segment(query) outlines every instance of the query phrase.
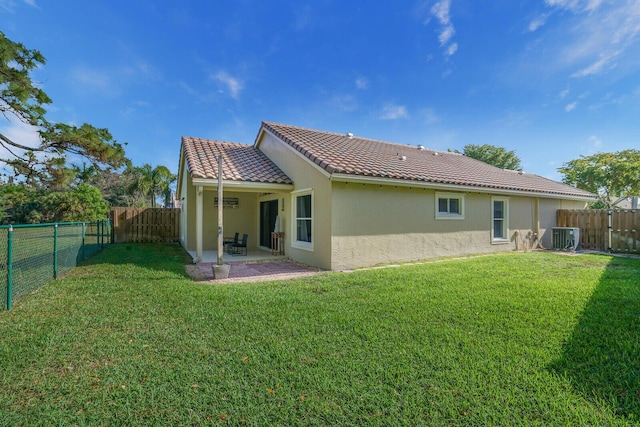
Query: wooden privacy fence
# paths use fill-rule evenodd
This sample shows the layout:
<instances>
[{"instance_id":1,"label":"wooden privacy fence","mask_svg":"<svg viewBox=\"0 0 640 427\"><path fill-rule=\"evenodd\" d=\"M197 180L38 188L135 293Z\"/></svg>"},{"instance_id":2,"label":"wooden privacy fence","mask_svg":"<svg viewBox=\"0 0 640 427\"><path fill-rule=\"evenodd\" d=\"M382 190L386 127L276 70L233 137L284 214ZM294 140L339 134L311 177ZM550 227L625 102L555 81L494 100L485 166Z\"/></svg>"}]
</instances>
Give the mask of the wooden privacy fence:
<instances>
[{"instance_id":1,"label":"wooden privacy fence","mask_svg":"<svg viewBox=\"0 0 640 427\"><path fill-rule=\"evenodd\" d=\"M180 208L145 208L113 207L111 210L111 217L113 225L113 243L126 243L131 242L140 243L163 242L171 242L179 240L179 222Z\"/></svg>"},{"instance_id":2,"label":"wooden privacy fence","mask_svg":"<svg viewBox=\"0 0 640 427\"><path fill-rule=\"evenodd\" d=\"M557 227L578 227L580 231L580 248L603 251L634 253L640 253L640 211L636 210L557 210Z\"/></svg>"}]
</instances>

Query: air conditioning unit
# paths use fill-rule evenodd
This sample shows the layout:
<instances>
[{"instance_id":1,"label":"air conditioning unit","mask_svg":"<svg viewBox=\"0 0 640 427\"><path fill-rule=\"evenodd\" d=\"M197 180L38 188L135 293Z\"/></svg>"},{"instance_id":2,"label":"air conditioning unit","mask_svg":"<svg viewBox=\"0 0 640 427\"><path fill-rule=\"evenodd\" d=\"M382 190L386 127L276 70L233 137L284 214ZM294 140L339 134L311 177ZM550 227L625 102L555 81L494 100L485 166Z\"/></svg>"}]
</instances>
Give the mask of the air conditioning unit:
<instances>
[{"instance_id":1,"label":"air conditioning unit","mask_svg":"<svg viewBox=\"0 0 640 427\"><path fill-rule=\"evenodd\" d=\"M580 237L580 229L576 227L552 227L552 240L553 250L571 251L575 251L578 249Z\"/></svg>"}]
</instances>

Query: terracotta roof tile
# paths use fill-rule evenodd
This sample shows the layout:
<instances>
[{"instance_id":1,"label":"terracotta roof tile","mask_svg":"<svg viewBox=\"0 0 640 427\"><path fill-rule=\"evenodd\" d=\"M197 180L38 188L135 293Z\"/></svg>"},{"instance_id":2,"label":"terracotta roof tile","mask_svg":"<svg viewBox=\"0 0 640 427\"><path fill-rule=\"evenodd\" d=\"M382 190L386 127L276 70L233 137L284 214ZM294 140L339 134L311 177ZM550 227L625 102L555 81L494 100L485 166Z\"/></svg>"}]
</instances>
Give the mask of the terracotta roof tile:
<instances>
[{"instance_id":1,"label":"terracotta roof tile","mask_svg":"<svg viewBox=\"0 0 640 427\"><path fill-rule=\"evenodd\" d=\"M263 127L290 145L329 173L407 180L417 182L467 186L491 189L529 192L583 198L596 198L591 193L533 174L500 169L460 154L425 149L421 150L417 147L386 142L342 134L315 130L270 122L263 122Z\"/></svg>"},{"instance_id":2,"label":"terracotta roof tile","mask_svg":"<svg viewBox=\"0 0 640 427\"><path fill-rule=\"evenodd\" d=\"M267 183L292 184L291 179L280 170L266 155L256 148L250 145L188 137L182 137L182 144L188 169L192 178L218 179L217 155L223 154L223 179L225 180Z\"/></svg>"}]
</instances>

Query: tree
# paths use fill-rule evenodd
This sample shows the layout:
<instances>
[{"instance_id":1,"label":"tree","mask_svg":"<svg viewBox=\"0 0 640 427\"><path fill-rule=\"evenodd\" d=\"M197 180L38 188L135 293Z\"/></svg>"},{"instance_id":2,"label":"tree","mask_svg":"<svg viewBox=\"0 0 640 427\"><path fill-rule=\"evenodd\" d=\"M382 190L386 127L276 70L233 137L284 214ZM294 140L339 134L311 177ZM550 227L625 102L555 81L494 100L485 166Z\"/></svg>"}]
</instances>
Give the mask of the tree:
<instances>
[{"instance_id":1,"label":"tree","mask_svg":"<svg viewBox=\"0 0 640 427\"><path fill-rule=\"evenodd\" d=\"M607 208L613 207L626 197L640 195L640 150L629 149L611 153L599 153L589 156L581 156L577 159L565 163L557 170L564 175L562 181L567 184L589 191L598 195L598 205Z\"/></svg>"},{"instance_id":2,"label":"tree","mask_svg":"<svg viewBox=\"0 0 640 427\"><path fill-rule=\"evenodd\" d=\"M520 160L515 153L515 151L508 151L504 148L487 144L479 145L469 144L464 147L462 154L466 156L489 164L502 169L521 171L522 169ZM457 153L461 153L457 150L453 151Z\"/></svg>"},{"instance_id":3,"label":"tree","mask_svg":"<svg viewBox=\"0 0 640 427\"><path fill-rule=\"evenodd\" d=\"M43 202L43 206L46 216L47 222L73 222L77 221L86 222L93 222L106 219L109 212L109 208L102 196L99 190L95 187L85 184L81 184L69 191L54 191L49 193Z\"/></svg>"},{"instance_id":4,"label":"tree","mask_svg":"<svg viewBox=\"0 0 640 427\"><path fill-rule=\"evenodd\" d=\"M14 177L20 177L30 184L53 180L66 177L61 172L69 153L85 157L92 165L118 168L128 163L123 147L115 141L107 129L98 128L86 123L78 127L61 123L50 122L46 117L45 105L52 102L48 95L34 83L31 77L31 71L45 64L46 60L39 51L28 49L22 44L11 41L0 30L0 111L9 121L12 117L36 129L40 140L39 146L31 147L12 140L0 132L0 147L4 149L0 160Z\"/></svg>"},{"instance_id":5,"label":"tree","mask_svg":"<svg viewBox=\"0 0 640 427\"><path fill-rule=\"evenodd\" d=\"M31 188L23 185L8 185L0 186L0 221L5 224L9 223L13 224L30 223L80 221L91 222L106 219L109 209L98 188L85 184L80 184L72 189L64 191Z\"/></svg>"},{"instance_id":6,"label":"tree","mask_svg":"<svg viewBox=\"0 0 640 427\"><path fill-rule=\"evenodd\" d=\"M170 203L171 191L171 184L176 180L176 176L172 174L166 166L157 166L154 168L149 164L145 164L141 167L134 167L131 173L134 175L135 179L130 188L132 193L138 193L148 198L151 207L156 207L158 197L162 197L166 206Z\"/></svg>"},{"instance_id":7,"label":"tree","mask_svg":"<svg viewBox=\"0 0 640 427\"><path fill-rule=\"evenodd\" d=\"M127 167L124 171L120 172L109 168L105 169L99 169L92 165L83 164L81 165L72 165L75 185L83 183L97 187L100 191L103 197L109 206L136 206L136 199L130 193L130 188L135 178L131 171L132 167Z\"/></svg>"}]
</instances>

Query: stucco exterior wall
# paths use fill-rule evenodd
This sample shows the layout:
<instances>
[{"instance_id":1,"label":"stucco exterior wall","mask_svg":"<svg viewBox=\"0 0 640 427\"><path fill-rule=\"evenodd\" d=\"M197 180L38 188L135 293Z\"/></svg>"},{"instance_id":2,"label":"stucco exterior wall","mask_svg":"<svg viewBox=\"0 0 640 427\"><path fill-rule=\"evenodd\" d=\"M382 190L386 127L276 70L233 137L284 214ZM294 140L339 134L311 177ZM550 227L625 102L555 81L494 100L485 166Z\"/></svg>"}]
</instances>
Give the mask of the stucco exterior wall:
<instances>
[{"instance_id":1,"label":"stucco exterior wall","mask_svg":"<svg viewBox=\"0 0 640 427\"><path fill-rule=\"evenodd\" d=\"M196 229L195 225L196 217L196 204L195 200L196 196L196 190L193 185L192 180L185 167L183 170L183 175L181 195L184 199L181 202L181 216L180 220L181 226L181 242L184 248L188 250L196 250Z\"/></svg>"},{"instance_id":2,"label":"stucco exterior wall","mask_svg":"<svg viewBox=\"0 0 640 427\"><path fill-rule=\"evenodd\" d=\"M241 240L243 232L249 234L248 245L248 251L257 248L257 222L258 218L257 213L258 197L256 193L230 192L224 191L224 198L238 198L238 208L223 208L223 232L224 236L233 236L235 232L239 232ZM211 187L205 188L203 195L203 250L217 250L217 245L218 209L215 205L214 200L217 196L217 189Z\"/></svg>"},{"instance_id":3,"label":"stucco exterior wall","mask_svg":"<svg viewBox=\"0 0 640 427\"><path fill-rule=\"evenodd\" d=\"M508 197L509 215L507 243L492 243L491 224L492 195L485 193L464 193L464 219L436 219L436 190L347 183L333 183L332 236L332 270L342 270L388 263L409 261L435 257L515 250L522 241L522 237L535 230L535 199L526 197ZM549 222L549 210L545 210L545 227ZM545 202L544 206L562 204L559 200L554 204ZM555 209L551 217L555 222Z\"/></svg>"},{"instance_id":4,"label":"stucco exterior wall","mask_svg":"<svg viewBox=\"0 0 640 427\"><path fill-rule=\"evenodd\" d=\"M303 158L301 154L285 143L265 132L259 142L259 149L265 153L294 183L294 191L285 197L285 210L286 214L285 225L285 252L290 258L299 262L327 269L331 269L331 220L332 216L331 189L329 178ZM296 191L309 189L313 191L313 211L312 234L313 246L311 250L298 248L292 240L295 239L295 211L294 213Z\"/></svg>"},{"instance_id":5,"label":"stucco exterior wall","mask_svg":"<svg viewBox=\"0 0 640 427\"><path fill-rule=\"evenodd\" d=\"M544 248L552 248L552 227L556 227L556 214L558 209L585 209L587 206L587 202L565 200L549 199L541 199L539 204L540 218L540 235L542 244Z\"/></svg>"}]
</instances>

